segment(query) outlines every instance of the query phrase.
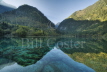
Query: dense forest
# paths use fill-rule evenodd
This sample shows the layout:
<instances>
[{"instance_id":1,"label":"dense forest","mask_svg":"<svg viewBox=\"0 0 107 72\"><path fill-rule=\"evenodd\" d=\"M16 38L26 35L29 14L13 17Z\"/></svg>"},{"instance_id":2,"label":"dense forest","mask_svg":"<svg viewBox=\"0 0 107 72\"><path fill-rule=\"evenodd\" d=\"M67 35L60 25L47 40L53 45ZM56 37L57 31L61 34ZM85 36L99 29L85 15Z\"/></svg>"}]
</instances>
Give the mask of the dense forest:
<instances>
[{"instance_id":1,"label":"dense forest","mask_svg":"<svg viewBox=\"0 0 107 72\"><path fill-rule=\"evenodd\" d=\"M0 23L0 36L14 37L20 37L33 36L52 36L55 35L53 36L58 35L55 31L55 29L49 28L45 29L32 27L20 25L11 24L3 22L4 23Z\"/></svg>"}]
</instances>

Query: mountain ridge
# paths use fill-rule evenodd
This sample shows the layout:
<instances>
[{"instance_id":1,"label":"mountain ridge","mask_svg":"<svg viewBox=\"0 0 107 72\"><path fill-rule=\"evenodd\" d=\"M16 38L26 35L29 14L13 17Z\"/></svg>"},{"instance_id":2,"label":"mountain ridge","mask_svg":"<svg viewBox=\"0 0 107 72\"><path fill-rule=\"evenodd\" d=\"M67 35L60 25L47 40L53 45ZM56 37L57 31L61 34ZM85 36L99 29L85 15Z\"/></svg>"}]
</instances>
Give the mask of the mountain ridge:
<instances>
[{"instance_id":1,"label":"mountain ridge","mask_svg":"<svg viewBox=\"0 0 107 72\"><path fill-rule=\"evenodd\" d=\"M18 7L19 8L9 11L5 12L1 14L0 15L0 33L6 36L8 36L9 33L9 35L11 34L13 36L18 36L22 37L29 36L48 36L57 35L56 30L55 32L55 27L54 23L53 23L40 11L35 7L28 5L25 4ZM4 31L5 33L2 32Z\"/></svg>"},{"instance_id":2,"label":"mountain ridge","mask_svg":"<svg viewBox=\"0 0 107 72\"><path fill-rule=\"evenodd\" d=\"M105 0L100 0L98 1L92 5L87 7L88 8L86 8L82 10L77 11L75 12L70 16L67 18L72 18L76 20L95 20L106 21L107 19L107 17L103 16L106 15L107 15L107 7L105 2L103 1ZM104 17L105 17L105 18L104 19Z\"/></svg>"},{"instance_id":3,"label":"mountain ridge","mask_svg":"<svg viewBox=\"0 0 107 72\"><path fill-rule=\"evenodd\" d=\"M27 20L31 20L32 24L31 23L32 27L34 24L37 24L37 22L42 23L48 24L50 22L53 28L54 26L54 24L49 20L48 19L45 15L36 8L29 5L24 4L24 5L19 6L18 8L11 11L5 12L1 14L1 17L4 17L4 20L1 20L1 23L3 21L8 22L12 24L17 24L22 25L26 24L24 25L26 26L30 25L28 24L30 22Z\"/></svg>"},{"instance_id":4,"label":"mountain ridge","mask_svg":"<svg viewBox=\"0 0 107 72\"><path fill-rule=\"evenodd\" d=\"M58 32L64 34L68 34L73 35L78 34L80 36L86 36L87 34L91 36L92 33L92 36L99 35L107 37L106 34L107 36L107 28L106 30L107 24L106 25L107 21L107 8L106 3L102 0L97 1L95 4L94 4L82 10L78 11L75 12L66 19L62 21L58 28L57 29Z\"/></svg>"},{"instance_id":5,"label":"mountain ridge","mask_svg":"<svg viewBox=\"0 0 107 72\"><path fill-rule=\"evenodd\" d=\"M7 12L5 11L10 11L14 9L15 9L17 8L13 6L4 2L5 1L0 1L0 13Z\"/></svg>"}]
</instances>

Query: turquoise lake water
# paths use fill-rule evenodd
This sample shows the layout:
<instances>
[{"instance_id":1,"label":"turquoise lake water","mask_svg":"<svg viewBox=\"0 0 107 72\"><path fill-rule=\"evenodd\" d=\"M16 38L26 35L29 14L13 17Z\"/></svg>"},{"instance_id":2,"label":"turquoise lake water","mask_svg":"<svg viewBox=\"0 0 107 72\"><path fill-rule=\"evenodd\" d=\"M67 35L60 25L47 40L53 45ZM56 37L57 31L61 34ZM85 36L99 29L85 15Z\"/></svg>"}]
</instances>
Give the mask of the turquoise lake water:
<instances>
[{"instance_id":1,"label":"turquoise lake water","mask_svg":"<svg viewBox=\"0 0 107 72\"><path fill-rule=\"evenodd\" d=\"M97 72L100 63L101 64L102 72L106 71L107 65L106 67L106 56L103 55L103 57L100 58L103 52L103 54L107 54L107 42L104 40L95 39L87 38L89 39L84 38L80 38L62 37L55 37L57 38L51 37L36 37L34 38L1 38L0 41L0 72ZM105 63L102 62L102 58L105 62ZM101 60L97 60L97 59L101 59ZM93 55L95 56L92 56Z\"/></svg>"}]
</instances>

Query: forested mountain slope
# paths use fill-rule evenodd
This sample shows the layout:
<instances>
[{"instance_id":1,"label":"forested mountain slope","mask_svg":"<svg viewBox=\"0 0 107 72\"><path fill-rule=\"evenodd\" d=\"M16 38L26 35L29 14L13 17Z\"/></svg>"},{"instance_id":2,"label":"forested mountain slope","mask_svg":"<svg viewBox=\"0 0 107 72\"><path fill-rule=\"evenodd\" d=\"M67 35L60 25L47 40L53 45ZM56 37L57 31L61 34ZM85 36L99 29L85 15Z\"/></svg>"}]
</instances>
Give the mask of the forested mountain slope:
<instances>
[{"instance_id":1,"label":"forested mountain slope","mask_svg":"<svg viewBox=\"0 0 107 72\"><path fill-rule=\"evenodd\" d=\"M26 5L23 5L19 7L18 8L11 11L3 12L5 13L0 14L0 29L1 35L4 35L2 36L9 34L9 35L11 34L13 36L22 36L20 37L25 36L41 36L54 35L56 34L55 29L55 25L48 19L47 18L45 15L36 8L25 4Z\"/></svg>"},{"instance_id":2,"label":"forested mountain slope","mask_svg":"<svg viewBox=\"0 0 107 72\"><path fill-rule=\"evenodd\" d=\"M107 31L107 6L105 1L104 0L100 0L98 1L94 4L88 7L83 10L77 11L70 16L66 19L62 21L57 30L61 33L66 34L76 34L83 35L90 34L88 35L92 34L94 35L96 34L105 35Z\"/></svg>"}]
</instances>

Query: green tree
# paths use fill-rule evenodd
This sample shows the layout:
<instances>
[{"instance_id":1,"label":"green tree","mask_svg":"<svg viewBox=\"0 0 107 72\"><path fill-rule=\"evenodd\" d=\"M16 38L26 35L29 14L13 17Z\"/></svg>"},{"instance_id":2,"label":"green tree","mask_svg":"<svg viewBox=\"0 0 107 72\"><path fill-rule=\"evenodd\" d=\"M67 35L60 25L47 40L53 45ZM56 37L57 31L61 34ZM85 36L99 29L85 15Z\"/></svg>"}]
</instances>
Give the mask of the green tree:
<instances>
[{"instance_id":1,"label":"green tree","mask_svg":"<svg viewBox=\"0 0 107 72\"><path fill-rule=\"evenodd\" d=\"M19 29L16 30L16 35L21 36L19 37L23 37L27 36L28 28L26 26L22 26L22 28L20 25Z\"/></svg>"}]
</instances>

